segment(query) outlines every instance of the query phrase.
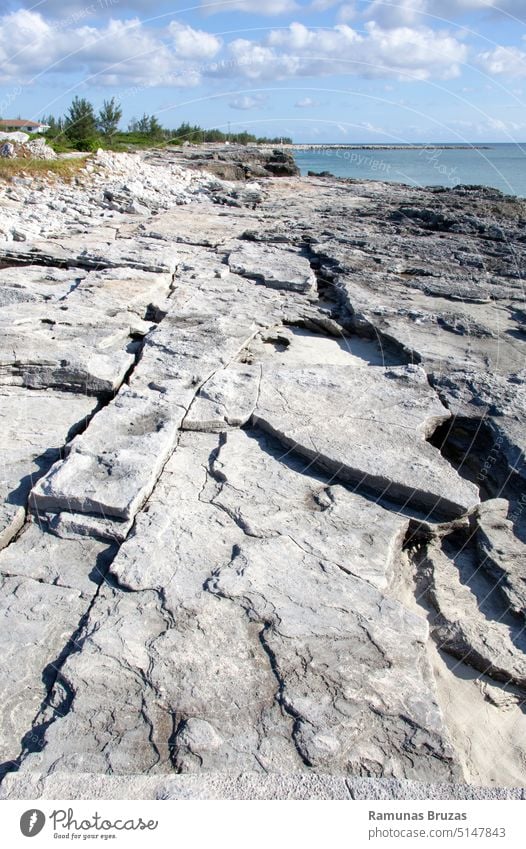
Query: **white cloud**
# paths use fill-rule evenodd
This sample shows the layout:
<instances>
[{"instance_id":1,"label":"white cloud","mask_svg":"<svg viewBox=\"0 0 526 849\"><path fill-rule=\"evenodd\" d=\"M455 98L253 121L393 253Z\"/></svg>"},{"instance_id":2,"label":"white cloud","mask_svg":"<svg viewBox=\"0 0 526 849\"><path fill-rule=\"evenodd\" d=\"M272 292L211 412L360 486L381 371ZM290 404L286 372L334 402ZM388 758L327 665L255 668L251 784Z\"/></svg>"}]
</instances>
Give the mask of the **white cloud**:
<instances>
[{"instance_id":1,"label":"white cloud","mask_svg":"<svg viewBox=\"0 0 526 849\"><path fill-rule=\"evenodd\" d=\"M347 75L370 77L390 77L402 80L424 80L434 77L445 79L459 76L461 64L467 60L467 47L447 33L436 32L428 28L416 28L402 27L384 30L371 22L366 25L365 35L341 23L331 30L309 29L301 23L293 23L287 29L271 31L264 42L257 43L244 39L237 39L228 46L233 62L218 71L220 75L242 75L251 80L268 80L310 76Z\"/></svg>"},{"instance_id":2,"label":"white cloud","mask_svg":"<svg viewBox=\"0 0 526 849\"><path fill-rule=\"evenodd\" d=\"M214 35L205 31L192 29L191 27L174 21L168 27L171 36L172 36L177 55L182 58L195 59L209 59L217 55L222 45L221 39Z\"/></svg>"},{"instance_id":3,"label":"white cloud","mask_svg":"<svg viewBox=\"0 0 526 849\"><path fill-rule=\"evenodd\" d=\"M201 80L201 69L190 60L206 60L217 54L221 47L221 41L214 35L174 23L165 30L156 30L143 25L139 19L111 20L98 28L87 25L64 29L49 22L38 12L21 10L0 17L0 82L26 83L43 74L83 74L91 85L113 86L123 84L150 86L168 85L177 86L194 86Z\"/></svg>"},{"instance_id":4,"label":"white cloud","mask_svg":"<svg viewBox=\"0 0 526 849\"><path fill-rule=\"evenodd\" d=\"M370 7L368 7L365 13L367 19L376 21L384 27L395 27L412 25L421 23L422 13L429 9L430 3L426 0L397 0L391 3L384 3L383 0L374 0Z\"/></svg>"},{"instance_id":5,"label":"white cloud","mask_svg":"<svg viewBox=\"0 0 526 849\"><path fill-rule=\"evenodd\" d=\"M39 15L26 10L20 10L0 18L0 80L5 81L16 75L22 65L29 72L39 69L52 61L56 55L55 37L52 29L46 21Z\"/></svg>"},{"instance_id":6,"label":"white cloud","mask_svg":"<svg viewBox=\"0 0 526 849\"><path fill-rule=\"evenodd\" d=\"M490 13L495 16L515 16L524 22L526 15L525 0L370 0L364 11L366 20L373 20L385 27L395 27L403 25L424 24L431 25L434 21L428 15L449 19L472 13ZM38 0L21 0L19 5L40 11L55 18L59 21L81 15L85 21L89 18L108 18L112 15L134 11L140 13L146 18L174 7L168 0L157 0L157 4L152 4L152 0L66 0L44 0L38 6ZM339 4L344 8L357 4L356 0L221 0L199 0L203 12L209 16L235 12L258 15L277 16L304 10L309 11L323 11ZM351 20L348 8L348 13L343 12L340 20ZM5 9L9 4L4 2L0 5Z\"/></svg>"},{"instance_id":7,"label":"white cloud","mask_svg":"<svg viewBox=\"0 0 526 849\"><path fill-rule=\"evenodd\" d=\"M479 54L477 58L477 64L490 75L500 75L512 78L521 78L526 77L526 52L516 47L509 47L499 46L493 50Z\"/></svg>"},{"instance_id":8,"label":"white cloud","mask_svg":"<svg viewBox=\"0 0 526 849\"><path fill-rule=\"evenodd\" d=\"M321 11L325 11L339 4L342 0L311 0L309 7L310 10L317 12Z\"/></svg>"},{"instance_id":9,"label":"white cloud","mask_svg":"<svg viewBox=\"0 0 526 849\"><path fill-rule=\"evenodd\" d=\"M165 85L184 86L194 85L200 80L199 73L169 45L161 41L157 33L144 27L139 19L127 21L110 21L108 25L100 29L86 27L67 33L68 42L75 46L78 51L75 55L65 56L58 66L59 70L67 70L76 65L86 75L96 75L95 81L103 85L117 85L121 82L151 86Z\"/></svg>"},{"instance_id":10,"label":"white cloud","mask_svg":"<svg viewBox=\"0 0 526 849\"><path fill-rule=\"evenodd\" d=\"M356 6L354 2L350 3L348 2L340 6L338 13L338 20L343 23L347 23L352 20L356 18L358 14Z\"/></svg>"},{"instance_id":11,"label":"white cloud","mask_svg":"<svg viewBox=\"0 0 526 849\"><path fill-rule=\"evenodd\" d=\"M494 16L515 16L524 22L526 15L526 8L524 0L373 0L364 12L366 19L375 21L384 27L395 27L409 25L431 25L459 17L471 13L490 13Z\"/></svg>"},{"instance_id":12,"label":"white cloud","mask_svg":"<svg viewBox=\"0 0 526 849\"><path fill-rule=\"evenodd\" d=\"M260 95L256 96L242 95L229 102L229 107L239 110L248 111L262 106L269 98Z\"/></svg>"},{"instance_id":13,"label":"white cloud","mask_svg":"<svg viewBox=\"0 0 526 849\"><path fill-rule=\"evenodd\" d=\"M299 7L295 0L225 0L219 4L213 3L213 5L207 6L207 0L201 0L206 12L210 14L215 14L235 11L269 16L285 14L296 11Z\"/></svg>"},{"instance_id":14,"label":"white cloud","mask_svg":"<svg viewBox=\"0 0 526 849\"><path fill-rule=\"evenodd\" d=\"M22 0L16 5L27 6L29 10L39 11L47 15L60 25L61 20L69 25L75 21L100 18L101 19L108 18L120 11L133 11L145 13L151 10L151 0L66 0L44 0L40 2L36 0ZM0 3L0 11L2 6L8 6L10 3Z\"/></svg>"},{"instance_id":15,"label":"white cloud","mask_svg":"<svg viewBox=\"0 0 526 849\"><path fill-rule=\"evenodd\" d=\"M295 108L314 108L320 106L320 101L307 97L305 98L301 99L295 103Z\"/></svg>"},{"instance_id":16,"label":"white cloud","mask_svg":"<svg viewBox=\"0 0 526 849\"><path fill-rule=\"evenodd\" d=\"M464 40L444 30L413 24L384 26L370 20L360 31L342 22L332 28L310 28L297 21L282 29L273 29L260 41L237 37L226 46L216 34L178 22L166 23L165 28L149 26L137 18L71 25L71 20L51 21L36 10L21 9L0 16L0 83L26 83L43 74L82 75L89 85L194 86L206 78L232 77L256 81L337 75L402 80L448 79L458 76L469 52ZM479 54L476 61L488 74L526 79L526 52L518 47L498 47ZM433 9L439 0L398 0L398 13L408 20L424 7ZM262 4L252 0L231 0L235 4L267 11L291 6L292 0L275 0ZM481 0L443 0L449 8L481 9ZM310 8L328 6L333 0L309 0ZM509 7L519 5L513 0L501 0ZM368 9L381 7L380 0L375 0ZM493 8L493 0L487 0L485 8Z\"/></svg>"},{"instance_id":17,"label":"white cloud","mask_svg":"<svg viewBox=\"0 0 526 849\"><path fill-rule=\"evenodd\" d=\"M18 5L43 12L58 21L67 19L71 22L76 20L102 19L130 12L140 13L147 19L166 11L178 11L171 0L158 0L154 3L150 0L39 0L20 0ZM297 0L197 0L196 4L180 4L184 7L190 5L201 6L204 14L209 15L237 12L269 16L276 16L297 11L301 6ZM341 0L315 0L313 1L334 5ZM0 11L11 4L0 1Z\"/></svg>"},{"instance_id":18,"label":"white cloud","mask_svg":"<svg viewBox=\"0 0 526 849\"><path fill-rule=\"evenodd\" d=\"M388 135L387 130L381 127L376 126L369 122L363 122L358 126L360 126L367 131L371 133L383 135Z\"/></svg>"},{"instance_id":19,"label":"white cloud","mask_svg":"<svg viewBox=\"0 0 526 849\"><path fill-rule=\"evenodd\" d=\"M496 118L488 118L490 119L479 121L460 120L448 122L446 126L457 132L465 140L473 141L479 138L487 139L491 137L494 139L499 137L508 141L514 138L515 134L523 134L526 127L526 123L519 123L511 121L506 121Z\"/></svg>"}]
</instances>

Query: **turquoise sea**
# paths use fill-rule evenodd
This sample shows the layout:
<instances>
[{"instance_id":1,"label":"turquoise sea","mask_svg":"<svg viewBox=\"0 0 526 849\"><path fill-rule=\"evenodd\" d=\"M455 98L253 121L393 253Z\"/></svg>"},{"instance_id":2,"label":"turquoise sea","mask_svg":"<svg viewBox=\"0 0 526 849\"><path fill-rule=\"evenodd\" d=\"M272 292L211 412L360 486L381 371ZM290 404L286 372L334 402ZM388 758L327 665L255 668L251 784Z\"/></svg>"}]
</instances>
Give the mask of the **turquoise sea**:
<instances>
[{"instance_id":1,"label":"turquoise sea","mask_svg":"<svg viewBox=\"0 0 526 849\"><path fill-rule=\"evenodd\" d=\"M295 150L294 155L303 175L310 171L328 171L339 177L380 180L404 183L416 186L441 186L452 187L459 184L475 184L495 187L506 193L526 197L526 144L498 144L484 145L484 149L470 148L456 149L452 146L445 149L432 149L432 145L416 148L383 150L378 148L358 149L328 147L322 150Z\"/></svg>"}]
</instances>

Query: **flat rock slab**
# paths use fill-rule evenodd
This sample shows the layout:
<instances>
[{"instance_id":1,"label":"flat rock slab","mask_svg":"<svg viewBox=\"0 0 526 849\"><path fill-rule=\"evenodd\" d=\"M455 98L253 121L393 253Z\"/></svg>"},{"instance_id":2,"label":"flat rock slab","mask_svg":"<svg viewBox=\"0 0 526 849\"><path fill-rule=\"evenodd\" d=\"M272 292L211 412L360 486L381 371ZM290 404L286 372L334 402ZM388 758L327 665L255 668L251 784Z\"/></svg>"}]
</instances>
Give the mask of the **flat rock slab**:
<instances>
[{"instance_id":1,"label":"flat rock slab","mask_svg":"<svg viewBox=\"0 0 526 849\"><path fill-rule=\"evenodd\" d=\"M233 776L247 770L277 773L312 772L305 759L334 774L375 768L386 774L442 778L456 773L434 692L425 652L427 624L388 598L391 568L400 551L408 520L302 470L300 461L283 462L268 436L234 430L226 435L184 432L149 501L109 569L112 577L92 605L82 636L82 652L72 653L61 669L61 680L76 693L69 713L46 730L46 748L25 758L23 772L89 770L116 774L220 771ZM249 588L238 567L245 556L253 558L246 572ZM258 594L257 617L246 610ZM229 576L240 585L226 585Z\"/></svg>"},{"instance_id":2,"label":"flat rock slab","mask_svg":"<svg viewBox=\"0 0 526 849\"><path fill-rule=\"evenodd\" d=\"M113 550L106 544L91 540L63 541L44 531L36 524L29 522L15 544L0 552L0 615L2 622L0 633L0 764L18 758L22 748L33 749L39 744L39 714L45 706L51 721L61 717L67 695L58 685L52 698L51 685L59 670L62 655L75 635L107 570Z\"/></svg>"},{"instance_id":3,"label":"flat rock slab","mask_svg":"<svg viewBox=\"0 0 526 849\"><path fill-rule=\"evenodd\" d=\"M314 293L316 286L316 278L308 260L297 251L266 246L259 243L245 242L230 253L228 260L231 271L242 276L257 280L272 288L281 289L303 293Z\"/></svg>"},{"instance_id":4,"label":"flat rock slab","mask_svg":"<svg viewBox=\"0 0 526 849\"><path fill-rule=\"evenodd\" d=\"M130 323L129 315L119 318L111 317L92 306L88 309L80 307L72 308L58 304L42 304L24 303L20 308L0 309L0 385L19 385L34 389L54 388L89 394L109 394L118 389L134 360L133 354L126 350L131 342L131 334L134 329L145 333L148 327L134 315Z\"/></svg>"},{"instance_id":5,"label":"flat rock slab","mask_svg":"<svg viewBox=\"0 0 526 849\"><path fill-rule=\"evenodd\" d=\"M173 243L183 243L208 247L217 247L227 240L240 237L246 229L252 222L252 212L244 215L232 213L220 215L211 213L198 207L186 206L160 214L153 220L135 227L137 234L147 238L160 240Z\"/></svg>"},{"instance_id":6,"label":"flat rock slab","mask_svg":"<svg viewBox=\"0 0 526 849\"><path fill-rule=\"evenodd\" d=\"M114 400L99 413L84 435L73 443L67 458L54 466L47 476L33 489L30 504L39 513L58 513L67 512L93 514L102 518L131 519L149 496L165 463L175 447L183 419L200 385L236 356L253 334L252 328L229 319L215 320L208 315L180 315L170 316L147 338L141 359L129 385L124 386Z\"/></svg>"},{"instance_id":7,"label":"flat rock slab","mask_svg":"<svg viewBox=\"0 0 526 849\"><path fill-rule=\"evenodd\" d=\"M279 537L290 538L305 552L337 565L341 570L367 581L382 590L388 589L394 567L399 557L409 522L405 516L384 509L374 501L349 492L343 486L332 484L312 466L306 467L302 458L283 449L278 443L256 430L232 431L220 439L220 447L213 453L210 469L215 479L216 492L210 484L202 493L235 521L250 538L261 539Z\"/></svg>"},{"instance_id":8,"label":"flat rock slab","mask_svg":"<svg viewBox=\"0 0 526 849\"><path fill-rule=\"evenodd\" d=\"M321 563L288 539L276 539L242 545L229 566L220 569L209 583L210 591L239 603L251 621L261 623L261 639L272 661L275 674L281 687L283 708L295 718L293 737L306 764L332 772L360 772L365 762L380 775L403 773L405 760L410 758L415 777L432 774L450 778L455 774L453 753L443 736L441 714L421 670L427 636L427 624L397 603L382 596L372 585L347 575L331 563Z\"/></svg>"},{"instance_id":9,"label":"flat rock slab","mask_svg":"<svg viewBox=\"0 0 526 849\"><path fill-rule=\"evenodd\" d=\"M191 406L183 422L183 429L188 430L218 432L231 428L241 427L249 421L257 403L261 374L261 368L238 363L233 363L225 369L219 371L202 387Z\"/></svg>"},{"instance_id":10,"label":"flat rock slab","mask_svg":"<svg viewBox=\"0 0 526 849\"><path fill-rule=\"evenodd\" d=\"M123 239L104 242L96 235L85 237L70 236L59 241L50 240L27 243L22 247L11 245L0 246L0 260L27 263L34 262L45 265L73 267L98 270L106 268L129 267L154 272L174 273L177 262L177 255L173 249L158 242L138 239Z\"/></svg>"},{"instance_id":11,"label":"flat rock slab","mask_svg":"<svg viewBox=\"0 0 526 849\"><path fill-rule=\"evenodd\" d=\"M138 394L126 386L113 401L94 419L87 432L73 441L66 459L55 464L51 470L32 490L29 506L36 511L56 513L70 511L126 520L133 516L147 498L169 455L175 444L178 431L185 409L170 406L160 393L153 392L149 395Z\"/></svg>"},{"instance_id":12,"label":"flat rock slab","mask_svg":"<svg viewBox=\"0 0 526 849\"><path fill-rule=\"evenodd\" d=\"M89 600L105 577L109 562L117 547L95 539L63 539L50 532L45 525L30 516L15 544L0 552L0 573L7 577L33 579L37 596L40 584L61 587L76 590Z\"/></svg>"},{"instance_id":13,"label":"flat rock slab","mask_svg":"<svg viewBox=\"0 0 526 849\"><path fill-rule=\"evenodd\" d=\"M0 314L2 341L0 348L0 384L25 386L38 389L51 387L92 394L109 394L117 390L134 361L133 348L138 338L147 334L153 326L143 318L160 315L171 285L171 274L147 272L136 268L123 267L88 272L53 268L5 269L3 273L12 287L3 287L0 291L22 293L18 302L10 296ZM24 286L20 280L25 273Z\"/></svg>"},{"instance_id":14,"label":"flat rock slab","mask_svg":"<svg viewBox=\"0 0 526 849\"><path fill-rule=\"evenodd\" d=\"M47 695L48 684L42 680L42 673L50 664L55 663L70 637L75 631L87 605L78 590L42 584L23 577L0 577L0 614L2 618L2 628L0 634L0 694L1 698L0 721L2 732L0 740L0 763L12 762L19 756L22 746L21 742L26 734L31 735L33 724ZM32 738L26 741L30 745L38 742L37 731ZM48 615L51 609L54 616Z\"/></svg>"},{"instance_id":15,"label":"flat rock slab","mask_svg":"<svg viewBox=\"0 0 526 849\"><path fill-rule=\"evenodd\" d=\"M65 443L84 427L98 405L96 399L86 396L46 391L33 391L14 388L0 388L0 449L2 458L0 466L0 548L6 545L23 524L28 496L32 487L59 457Z\"/></svg>"},{"instance_id":16,"label":"flat rock slab","mask_svg":"<svg viewBox=\"0 0 526 849\"><path fill-rule=\"evenodd\" d=\"M133 375L133 384L170 394L173 402L189 404L199 389L216 371L225 367L237 357L256 332L254 321L250 317L230 315L219 316L206 305L206 309L196 311L180 309L175 301L171 301L171 309L159 326L146 337L140 362Z\"/></svg>"},{"instance_id":17,"label":"flat rock slab","mask_svg":"<svg viewBox=\"0 0 526 849\"><path fill-rule=\"evenodd\" d=\"M66 298L71 291L86 275L86 271L78 269L47 268L36 266L9 267L0 270L0 307L10 306L19 303L35 301L46 302L55 301Z\"/></svg>"},{"instance_id":18,"label":"flat rock slab","mask_svg":"<svg viewBox=\"0 0 526 849\"><path fill-rule=\"evenodd\" d=\"M110 268L88 272L80 285L69 294L66 303L68 307L77 306L87 310L95 306L110 316L129 312L144 317L150 305L162 304L169 294L173 276L166 272L153 272L131 267L121 268Z\"/></svg>"},{"instance_id":19,"label":"flat rock slab","mask_svg":"<svg viewBox=\"0 0 526 849\"><path fill-rule=\"evenodd\" d=\"M253 418L254 423L275 436L288 447L331 472L335 478L361 485L383 497L408 503L432 512L460 515L479 501L476 487L460 478L439 452L426 441L439 424L449 419L450 414L430 387L423 369L413 366L393 368L349 368L342 366L273 369L264 365L259 398Z\"/></svg>"}]
</instances>

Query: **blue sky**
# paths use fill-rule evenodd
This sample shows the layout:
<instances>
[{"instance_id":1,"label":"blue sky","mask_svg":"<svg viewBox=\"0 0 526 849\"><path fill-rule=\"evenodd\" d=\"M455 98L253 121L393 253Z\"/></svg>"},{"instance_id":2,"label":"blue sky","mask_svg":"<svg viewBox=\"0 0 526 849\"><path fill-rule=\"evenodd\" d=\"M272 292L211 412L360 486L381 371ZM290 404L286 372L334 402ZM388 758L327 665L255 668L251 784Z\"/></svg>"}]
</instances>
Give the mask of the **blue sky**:
<instances>
[{"instance_id":1,"label":"blue sky","mask_svg":"<svg viewBox=\"0 0 526 849\"><path fill-rule=\"evenodd\" d=\"M288 0L229 0L225 2L148 2L141 0L35 0L28 2L0 2L0 114L4 117L40 118L44 114L64 114L74 94L88 98L98 107L111 96L120 101L124 115L123 124L145 112L156 114L163 125L172 128L185 119L209 127L247 129L262 135L290 135L297 141L371 142L446 141L526 141L526 0Z\"/></svg>"}]
</instances>

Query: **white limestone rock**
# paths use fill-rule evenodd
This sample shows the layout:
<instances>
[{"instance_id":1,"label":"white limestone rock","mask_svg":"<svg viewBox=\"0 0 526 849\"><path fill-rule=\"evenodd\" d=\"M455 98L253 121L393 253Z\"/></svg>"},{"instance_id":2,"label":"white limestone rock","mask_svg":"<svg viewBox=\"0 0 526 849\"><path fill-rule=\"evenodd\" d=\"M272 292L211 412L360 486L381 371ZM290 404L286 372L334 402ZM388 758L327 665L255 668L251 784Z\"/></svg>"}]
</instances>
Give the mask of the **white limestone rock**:
<instances>
[{"instance_id":1,"label":"white limestone rock","mask_svg":"<svg viewBox=\"0 0 526 849\"><path fill-rule=\"evenodd\" d=\"M266 246L258 243L244 242L230 253L228 261L231 271L242 276L257 280L268 287L309 294L313 294L316 287L316 278L308 260L298 251Z\"/></svg>"},{"instance_id":2,"label":"white limestone rock","mask_svg":"<svg viewBox=\"0 0 526 849\"><path fill-rule=\"evenodd\" d=\"M446 779L455 774L453 750L443 738L441 713L429 687L425 671L426 623L386 597L368 583L344 574L338 567L307 554L289 539L274 539L242 545L229 565L220 569L208 584L211 591L237 602L245 611L249 620L259 623L262 643L267 651L281 689L283 708L295 718L293 738L306 764L316 769L354 774L370 773L384 775L424 777L431 772Z\"/></svg>"},{"instance_id":3,"label":"white limestone rock","mask_svg":"<svg viewBox=\"0 0 526 849\"><path fill-rule=\"evenodd\" d=\"M444 776L456 773L435 701L424 654L426 625L376 589L389 586L391 568L401 544L408 521L335 486L328 494L320 480L281 460L267 441L236 430L225 438L203 433L184 433L149 502L110 568L118 587L105 586L91 610L82 636L82 652L69 656L60 675L76 696L67 715L47 728L45 749L26 758L22 772L90 769L121 774L201 770L235 774L241 771L310 772L305 759L311 757L331 772L370 770L373 755L389 774ZM283 651L283 663L291 664L285 687L267 647L267 618L247 617L243 600L223 598L223 573L231 570L232 551L242 552L252 543L243 524L248 516L262 539L252 540L263 552L265 578L261 582L261 603L269 613L278 607L280 591L303 604L304 632ZM299 723L288 711L293 698L309 718L314 709L303 707L298 693L308 650L321 659L321 641L332 680L342 699L332 711L312 667L313 702L320 702L317 740L302 743ZM357 732L360 726L363 739L349 756L336 746L319 756L322 740ZM407 721L393 716L379 694L396 683ZM411 766L403 747L411 721L422 723L410 731ZM334 730L340 704L344 717L340 731ZM379 646L388 653L388 660L380 661ZM364 662L367 652L375 659L370 666ZM242 512L232 510L235 495ZM314 633L307 649L304 644L310 631ZM320 629L331 637L319 641ZM378 693L371 709L371 693Z\"/></svg>"},{"instance_id":4,"label":"white limestone rock","mask_svg":"<svg viewBox=\"0 0 526 849\"><path fill-rule=\"evenodd\" d=\"M68 511L59 513L41 514L40 518L44 519L48 524L50 530L58 537L68 540L74 540L85 537L117 543L121 543L126 539L133 524L133 518L121 520Z\"/></svg>"},{"instance_id":5,"label":"white limestone rock","mask_svg":"<svg viewBox=\"0 0 526 849\"><path fill-rule=\"evenodd\" d=\"M382 497L448 515L460 515L480 501L476 487L459 476L437 450L425 441L439 425L451 417L429 385L424 370L414 366L391 368L352 368L331 365L306 368L275 368L264 366L259 397L253 419L255 423L316 465L328 470L334 477L364 487Z\"/></svg>"},{"instance_id":6,"label":"white limestone rock","mask_svg":"<svg viewBox=\"0 0 526 849\"><path fill-rule=\"evenodd\" d=\"M90 328L78 329L76 334L59 326L54 330L52 325L36 322L4 333L0 353L0 386L20 386L38 390L50 388L91 395L109 395L118 389L134 361L134 355L123 350L129 339L127 328L118 332L115 339L115 327L110 329L110 343L106 349L96 348L102 339Z\"/></svg>"},{"instance_id":7,"label":"white limestone rock","mask_svg":"<svg viewBox=\"0 0 526 849\"><path fill-rule=\"evenodd\" d=\"M264 434L249 430L231 432L221 438L218 448L210 458L211 479L201 496L209 499L234 520L248 537L262 539L276 537L290 538L305 552L334 564L345 572L356 576L383 590L388 588L408 527L408 519L402 514L386 510L373 501L354 494L321 475L313 465L306 466L302 458L283 449Z\"/></svg>"},{"instance_id":8,"label":"white limestone rock","mask_svg":"<svg viewBox=\"0 0 526 849\"><path fill-rule=\"evenodd\" d=\"M42 671L56 661L72 633L74 633L86 606L78 590L40 584L31 579L20 577L0 577L0 614L2 621L0 632L0 720L2 731L0 738L0 756L2 764L16 761L21 752L23 738L29 734L28 744L33 747L38 746L39 734L35 727L35 720L47 695L48 681L42 682ZM48 615L51 609L54 616Z\"/></svg>"},{"instance_id":9,"label":"white limestone rock","mask_svg":"<svg viewBox=\"0 0 526 849\"><path fill-rule=\"evenodd\" d=\"M26 518L26 512L25 507L20 504L12 504L4 502L0 506L0 550L7 546L13 539L23 526Z\"/></svg>"},{"instance_id":10,"label":"white limestone rock","mask_svg":"<svg viewBox=\"0 0 526 849\"><path fill-rule=\"evenodd\" d=\"M0 270L0 307L6 307L28 301L51 302L59 301L66 298L69 294L86 276L86 272L80 269L64 269L34 265L30 266L4 268Z\"/></svg>"},{"instance_id":11,"label":"white limestone rock","mask_svg":"<svg viewBox=\"0 0 526 849\"><path fill-rule=\"evenodd\" d=\"M5 658L1 686L0 728L4 761L20 758L20 771L4 793L52 792L77 775L90 791L163 795L316 795L338 798L427 793L428 782L443 782L436 792L448 797L459 769L448 738L464 726L469 746L480 745L463 714L453 717L443 678L430 661L426 616L441 648L467 665L453 704L482 698L473 679L485 672L505 683L505 697L491 701L487 735L517 727L502 714L525 688L521 543L506 518L506 504L478 504L478 492L448 465L451 439L441 454L425 440L454 413L474 428L482 414L518 493L509 518L520 511L524 334L522 202L477 189L434 193L391 184L294 179L246 189L181 168L173 151L131 155L100 151L70 184L23 176L0 188L0 262L26 264L0 269L0 328L3 340L0 374L12 468L5 464L6 495L0 528L0 641ZM72 442L66 404L93 392L103 403L85 431ZM409 573L411 557L429 608L416 608ZM488 780L520 774L520 753L509 772L492 763ZM33 488L32 504L39 516L25 515L27 486L57 460ZM42 398L24 421L17 397Z\"/></svg>"},{"instance_id":12,"label":"white limestone rock","mask_svg":"<svg viewBox=\"0 0 526 849\"><path fill-rule=\"evenodd\" d=\"M83 428L97 406L96 399L81 395L77 396L67 393L25 390L21 388L0 388L0 450L1 454L0 477L0 549L8 544L24 523L27 501L31 488L59 457L66 442L79 430Z\"/></svg>"},{"instance_id":13,"label":"white limestone rock","mask_svg":"<svg viewBox=\"0 0 526 849\"><path fill-rule=\"evenodd\" d=\"M192 404L183 422L183 429L187 430L220 432L226 429L240 427L248 422L256 406L262 369L239 363L233 363L225 369L217 372L201 389Z\"/></svg>"},{"instance_id":14,"label":"white limestone rock","mask_svg":"<svg viewBox=\"0 0 526 849\"><path fill-rule=\"evenodd\" d=\"M37 512L60 513L64 511L93 514L107 518L130 519L146 500L176 442L177 434L185 409L168 405L161 394L152 392L149 397L136 392L126 386L110 404L95 418L85 434L76 438L71 445L66 459L55 464L50 471L31 491L30 507Z\"/></svg>"},{"instance_id":15,"label":"white limestone rock","mask_svg":"<svg viewBox=\"0 0 526 849\"><path fill-rule=\"evenodd\" d=\"M508 502L502 499L492 499L481 504L476 511L476 540L482 568L493 577L499 590L504 596L511 610L526 620L526 549L522 542L514 535L512 522L507 519L509 508Z\"/></svg>"},{"instance_id":16,"label":"white limestone rock","mask_svg":"<svg viewBox=\"0 0 526 849\"><path fill-rule=\"evenodd\" d=\"M465 563L469 558L469 548L466 543L461 548L436 541L429 546L419 565L420 578L419 591L426 595L438 614L432 620L431 632L439 647L484 674L510 685L515 684L523 690L526 686L526 641L522 622L512 615L513 609L501 596L495 581L485 578L478 562Z\"/></svg>"}]
</instances>

